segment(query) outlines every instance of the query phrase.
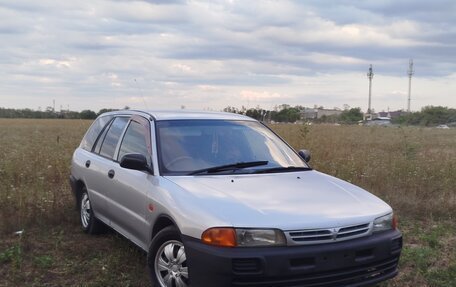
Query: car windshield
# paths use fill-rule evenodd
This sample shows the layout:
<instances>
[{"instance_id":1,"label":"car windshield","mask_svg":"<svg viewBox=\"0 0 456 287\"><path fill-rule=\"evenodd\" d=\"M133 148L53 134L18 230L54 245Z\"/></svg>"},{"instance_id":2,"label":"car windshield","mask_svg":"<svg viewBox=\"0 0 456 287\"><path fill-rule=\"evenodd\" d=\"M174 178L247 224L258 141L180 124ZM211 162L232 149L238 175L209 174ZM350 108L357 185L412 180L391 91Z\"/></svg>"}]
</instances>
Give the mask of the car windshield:
<instances>
[{"instance_id":1,"label":"car windshield","mask_svg":"<svg viewBox=\"0 0 456 287\"><path fill-rule=\"evenodd\" d=\"M185 175L207 173L221 174L232 173L250 173L270 170L274 172L290 171L289 166L296 170L309 168L305 162L282 140L270 130L258 122L252 121L206 120L169 120L169 121L156 121L160 170L163 175Z\"/></svg>"}]
</instances>

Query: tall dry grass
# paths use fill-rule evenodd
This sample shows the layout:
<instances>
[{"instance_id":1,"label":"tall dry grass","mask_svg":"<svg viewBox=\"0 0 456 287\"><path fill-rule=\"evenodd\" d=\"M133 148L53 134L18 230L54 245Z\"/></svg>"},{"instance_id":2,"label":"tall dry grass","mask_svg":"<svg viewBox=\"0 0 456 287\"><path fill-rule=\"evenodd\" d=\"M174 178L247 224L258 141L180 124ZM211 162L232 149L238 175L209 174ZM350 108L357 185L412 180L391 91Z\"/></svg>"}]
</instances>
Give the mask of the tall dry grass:
<instances>
[{"instance_id":1,"label":"tall dry grass","mask_svg":"<svg viewBox=\"0 0 456 287\"><path fill-rule=\"evenodd\" d=\"M70 162L72 153L80 141L82 136L89 125L91 121L67 120L58 120L0 119L0 231L7 232L21 230L27 225L45 223L60 223L70 218L64 214L72 207L72 200L68 181Z\"/></svg>"}]
</instances>

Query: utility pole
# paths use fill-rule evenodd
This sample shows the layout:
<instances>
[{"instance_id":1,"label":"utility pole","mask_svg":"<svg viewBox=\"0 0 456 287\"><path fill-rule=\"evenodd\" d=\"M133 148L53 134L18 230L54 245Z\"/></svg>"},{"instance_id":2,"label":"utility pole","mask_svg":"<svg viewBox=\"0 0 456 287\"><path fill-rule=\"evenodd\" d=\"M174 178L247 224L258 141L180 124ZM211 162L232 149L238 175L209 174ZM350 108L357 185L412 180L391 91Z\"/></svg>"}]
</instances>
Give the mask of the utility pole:
<instances>
[{"instance_id":1,"label":"utility pole","mask_svg":"<svg viewBox=\"0 0 456 287\"><path fill-rule=\"evenodd\" d=\"M409 62L409 67L408 72L409 80L408 95L408 99L407 112L410 113L411 111L411 85L412 77L414 73L413 63L413 59L410 59Z\"/></svg>"},{"instance_id":2,"label":"utility pole","mask_svg":"<svg viewBox=\"0 0 456 287\"><path fill-rule=\"evenodd\" d=\"M368 71L367 76L369 80L369 91L368 108L367 113L369 118L372 119L371 110L371 102L372 84L372 80L374 75L373 71L372 64L371 64Z\"/></svg>"}]
</instances>

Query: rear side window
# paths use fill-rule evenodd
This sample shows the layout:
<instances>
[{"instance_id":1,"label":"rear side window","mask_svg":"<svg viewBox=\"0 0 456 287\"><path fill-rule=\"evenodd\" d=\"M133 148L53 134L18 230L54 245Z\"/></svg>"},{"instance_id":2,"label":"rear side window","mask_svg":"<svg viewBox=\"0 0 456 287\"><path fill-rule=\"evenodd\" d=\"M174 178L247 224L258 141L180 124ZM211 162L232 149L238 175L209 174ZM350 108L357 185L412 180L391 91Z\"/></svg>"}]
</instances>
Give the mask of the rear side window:
<instances>
[{"instance_id":1,"label":"rear side window","mask_svg":"<svg viewBox=\"0 0 456 287\"><path fill-rule=\"evenodd\" d=\"M119 162L125 154L134 153L138 153L144 155L147 159L150 165L150 157L147 146L146 137L146 131L144 126L132 120L125 133L125 135L120 148L118 158Z\"/></svg>"},{"instance_id":2,"label":"rear side window","mask_svg":"<svg viewBox=\"0 0 456 287\"><path fill-rule=\"evenodd\" d=\"M94 122L86 133L83 139L82 139L80 147L88 151L91 151L94 144L100 133L106 125L112 118L114 116L102 116L104 117L100 117Z\"/></svg>"},{"instance_id":3,"label":"rear side window","mask_svg":"<svg viewBox=\"0 0 456 287\"><path fill-rule=\"evenodd\" d=\"M100 155L110 158L113 158L117 144L124 129L128 121L128 118L124 117L116 117L108 130L101 146Z\"/></svg>"}]
</instances>

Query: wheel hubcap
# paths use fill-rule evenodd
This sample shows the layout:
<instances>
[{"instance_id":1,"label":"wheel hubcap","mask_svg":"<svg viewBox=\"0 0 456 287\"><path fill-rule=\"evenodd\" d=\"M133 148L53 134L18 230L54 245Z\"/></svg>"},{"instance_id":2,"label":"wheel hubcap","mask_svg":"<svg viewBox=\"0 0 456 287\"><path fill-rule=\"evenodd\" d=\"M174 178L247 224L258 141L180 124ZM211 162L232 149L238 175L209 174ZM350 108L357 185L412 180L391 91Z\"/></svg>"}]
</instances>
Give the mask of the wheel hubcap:
<instances>
[{"instance_id":1,"label":"wheel hubcap","mask_svg":"<svg viewBox=\"0 0 456 287\"><path fill-rule=\"evenodd\" d=\"M90 201L88 197L87 193L84 193L81 202L81 222L83 227L86 228L88 227L90 220L90 211L91 207L90 205Z\"/></svg>"},{"instance_id":2,"label":"wheel hubcap","mask_svg":"<svg viewBox=\"0 0 456 287\"><path fill-rule=\"evenodd\" d=\"M183 244L180 242L175 240L171 240L166 242L162 244L157 253L155 259L154 266L156 275L161 287L187 287L189 282L188 275L188 270L185 251Z\"/></svg>"}]
</instances>

